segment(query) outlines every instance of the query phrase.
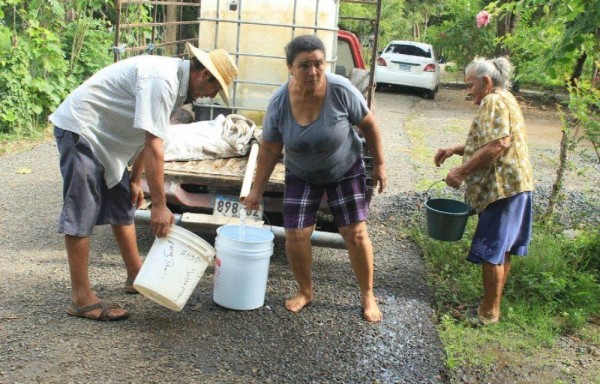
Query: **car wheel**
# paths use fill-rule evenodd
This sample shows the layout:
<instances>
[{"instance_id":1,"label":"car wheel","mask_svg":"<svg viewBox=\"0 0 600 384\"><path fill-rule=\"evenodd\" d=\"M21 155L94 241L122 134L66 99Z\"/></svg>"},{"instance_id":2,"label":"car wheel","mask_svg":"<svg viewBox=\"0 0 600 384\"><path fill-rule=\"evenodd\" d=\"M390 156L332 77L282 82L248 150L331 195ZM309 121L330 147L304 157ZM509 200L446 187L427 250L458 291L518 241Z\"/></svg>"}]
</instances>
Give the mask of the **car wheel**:
<instances>
[{"instance_id":1,"label":"car wheel","mask_svg":"<svg viewBox=\"0 0 600 384\"><path fill-rule=\"evenodd\" d=\"M375 91L377 91L377 92L381 91L382 86L380 85L382 84L376 83L375 86Z\"/></svg>"},{"instance_id":2,"label":"car wheel","mask_svg":"<svg viewBox=\"0 0 600 384\"><path fill-rule=\"evenodd\" d=\"M424 98L433 100L434 99L435 99L436 92L433 90L426 90L424 93Z\"/></svg>"}]
</instances>

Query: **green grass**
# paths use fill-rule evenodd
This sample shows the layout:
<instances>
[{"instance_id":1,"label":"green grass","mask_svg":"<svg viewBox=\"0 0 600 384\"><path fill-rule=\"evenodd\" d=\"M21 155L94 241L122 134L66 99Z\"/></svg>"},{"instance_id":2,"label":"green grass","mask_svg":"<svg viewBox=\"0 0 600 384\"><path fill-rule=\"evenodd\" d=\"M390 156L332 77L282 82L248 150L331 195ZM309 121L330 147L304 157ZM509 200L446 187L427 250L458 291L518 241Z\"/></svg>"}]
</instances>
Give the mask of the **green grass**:
<instances>
[{"instance_id":1,"label":"green grass","mask_svg":"<svg viewBox=\"0 0 600 384\"><path fill-rule=\"evenodd\" d=\"M415 223L408 233L422 248L427 271L427 278L434 291L434 304L439 320L438 331L447 353L447 366L451 368L468 365L485 369L502 354L512 352L527 356L539 349L552 347L555 339L561 335L574 335L600 346L600 336L597 326L591 326L591 322L597 323L600 318L600 233L597 228L582 229L574 240L563 236L561 228L536 224L528 258L513 257L511 274L507 282L502 303L502 319L497 325L473 329L461 319L461 308L466 305L479 303L482 293L481 268L465 260L477 218L471 217L462 240L455 242L442 242L430 239L422 227Z\"/></svg>"}]
</instances>

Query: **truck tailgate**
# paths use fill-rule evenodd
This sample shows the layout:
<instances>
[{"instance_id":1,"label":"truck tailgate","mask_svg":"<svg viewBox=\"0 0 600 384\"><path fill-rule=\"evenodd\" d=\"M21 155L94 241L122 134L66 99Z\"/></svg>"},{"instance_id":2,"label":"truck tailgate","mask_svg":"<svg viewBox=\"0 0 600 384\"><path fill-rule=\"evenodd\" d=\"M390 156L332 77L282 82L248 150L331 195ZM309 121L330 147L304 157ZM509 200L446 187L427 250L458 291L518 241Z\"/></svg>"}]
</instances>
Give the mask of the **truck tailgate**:
<instances>
[{"instance_id":1,"label":"truck tailgate","mask_svg":"<svg viewBox=\"0 0 600 384\"><path fill-rule=\"evenodd\" d=\"M165 179L176 179L181 183L205 184L213 188L241 188L248 159L247 157L236 157L238 158L217 159L193 161L170 161L164 163L164 167ZM267 190L275 192L283 192L284 188L284 179L285 175L283 162L279 161L276 165L268 183Z\"/></svg>"}]
</instances>

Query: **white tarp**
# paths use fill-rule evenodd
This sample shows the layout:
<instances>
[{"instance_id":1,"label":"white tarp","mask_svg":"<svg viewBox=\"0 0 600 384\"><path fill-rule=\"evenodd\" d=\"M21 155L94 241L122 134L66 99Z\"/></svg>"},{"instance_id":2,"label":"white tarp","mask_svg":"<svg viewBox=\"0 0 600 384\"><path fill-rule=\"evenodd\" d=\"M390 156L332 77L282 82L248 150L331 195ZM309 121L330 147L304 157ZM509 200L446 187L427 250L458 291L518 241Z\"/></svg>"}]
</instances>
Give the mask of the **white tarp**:
<instances>
[{"instance_id":1,"label":"white tarp","mask_svg":"<svg viewBox=\"0 0 600 384\"><path fill-rule=\"evenodd\" d=\"M196 122L189 124L173 124L168 126L164 149L164 161L187 161L245 156L250 149L250 141L254 136L256 129L255 123L251 120L239 115L232 114L227 116L219 115L213 120Z\"/></svg>"}]
</instances>

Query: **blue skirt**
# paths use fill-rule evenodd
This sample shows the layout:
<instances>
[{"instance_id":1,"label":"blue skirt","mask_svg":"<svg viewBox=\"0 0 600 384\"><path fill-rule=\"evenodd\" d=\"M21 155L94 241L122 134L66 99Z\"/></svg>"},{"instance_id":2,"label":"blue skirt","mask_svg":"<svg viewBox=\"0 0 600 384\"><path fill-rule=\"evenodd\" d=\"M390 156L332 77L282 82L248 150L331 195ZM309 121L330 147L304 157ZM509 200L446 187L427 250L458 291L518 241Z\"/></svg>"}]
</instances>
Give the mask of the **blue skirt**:
<instances>
[{"instance_id":1,"label":"blue skirt","mask_svg":"<svg viewBox=\"0 0 600 384\"><path fill-rule=\"evenodd\" d=\"M479 215L479 220L474 234L469 253L466 260L478 264L485 262L497 265L504 264L505 254L527 256L532 230L532 193L528 191L491 203Z\"/></svg>"}]
</instances>

